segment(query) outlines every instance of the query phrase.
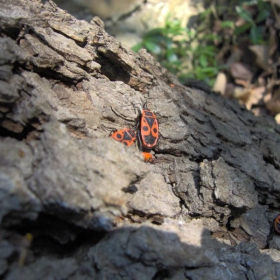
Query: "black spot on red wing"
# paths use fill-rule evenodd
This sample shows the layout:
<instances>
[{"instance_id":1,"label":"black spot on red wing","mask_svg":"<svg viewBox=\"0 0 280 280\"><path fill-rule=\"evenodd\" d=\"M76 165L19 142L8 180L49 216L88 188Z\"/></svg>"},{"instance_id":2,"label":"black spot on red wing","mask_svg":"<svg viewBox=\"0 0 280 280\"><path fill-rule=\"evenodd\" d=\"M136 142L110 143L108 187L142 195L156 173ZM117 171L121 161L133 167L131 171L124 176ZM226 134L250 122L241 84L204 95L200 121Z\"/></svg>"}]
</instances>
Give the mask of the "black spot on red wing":
<instances>
[{"instance_id":1,"label":"black spot on red wing","mask_svg":"<svg viewBox=\"0 0 280 280\"><path fill-rule=\"evenodd\" d=\"M145 131L148 131L150 129L146 126L144 126L141 128Z\"/></svg>"},{"instance_id":2,"label":"black spot on red wing","mask_svg":"<svg viewBox=\"0 0 280 280\"><path fill-rule=\"evenodd\" d=\"M126 131L125 130L124 137L123 139L126 140L132 140L132 138L130 134Z\"/></svg>"},{"instance_id":3,"label":"black spot on red wing","mask_svg":"<svg viewBox=\"0 0 280 280\"><path fill-rule=\"evenodd\" d=\"M118 139L122 139L122 135L118 133L117 135L116 133L116 138Z\"/></svg>"},{"instance_id":4,"label":"black spot on red wing","mask_svg":"<svg viewBox=\"0 0 280 280\"><path fill-rule=\"evenodd\" d=\"M154 128L153 131L155 133L159 132L158 131L157 128Z\"/></svg>"},{"instance_id":5,"label":"black spot on red wing","mask_svg":"<svg viewBox=\"0 0 280 280\"><path fill-rule=\"evenodd\" d=\"M125 141L123 141L123 144L126 146L128 146L128 143Z\"/></svg>"}]
</instances>

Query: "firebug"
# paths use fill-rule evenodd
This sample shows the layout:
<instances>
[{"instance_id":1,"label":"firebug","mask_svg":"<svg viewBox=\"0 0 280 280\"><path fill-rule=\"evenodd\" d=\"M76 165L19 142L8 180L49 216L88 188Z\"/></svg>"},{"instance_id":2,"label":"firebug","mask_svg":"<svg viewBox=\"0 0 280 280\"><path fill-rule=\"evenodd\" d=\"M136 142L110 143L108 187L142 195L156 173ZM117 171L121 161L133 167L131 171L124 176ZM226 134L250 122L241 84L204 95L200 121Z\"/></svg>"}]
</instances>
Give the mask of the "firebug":
<instances>
[{"instance_id":1,"label":"firebug","mask_svg":"<svg viewBox=\"0 0 280 280\"><path fill-rule=\"evenodd\" d=\"M139 117L137 127L137 132L138 144L139 148L142 152L143 159L147 162L154 163L154 159L150 151L157 145L159 138L159 124L157 119L155 113L148 109L144 105L144 108L139 109ZM116 140L124 144L124 145L131 146L136 140L136 130L128 128L123 129L114 131L110 136Z\"/></svg>"},{"instance_id":2,"label":"firebug","mask_svg":"<svg viewBox=\"0 0 280 280\"><path fill-rule=\"evenodd\" d=\"M118 130L113 132L110 136L116 140L122 143L127 146L131 146L135 141L136 139L136 135L133 129L127 128L123 128L125 129Z\"/></svg>"},{"instance_id":3,"label":"firebug","mask_svg":"<svg viewBox=\"0 0 280 280\"><path fill-rule=\"evenodd\" d=\"M155 114L150 110L146 108L143 108L141 113L140 115L139 124L139 128L138 132L140 145L143 151L149 151L154 147L155 147L159 139L159 126L158 121Z\"/></svg>"}]
</instances>

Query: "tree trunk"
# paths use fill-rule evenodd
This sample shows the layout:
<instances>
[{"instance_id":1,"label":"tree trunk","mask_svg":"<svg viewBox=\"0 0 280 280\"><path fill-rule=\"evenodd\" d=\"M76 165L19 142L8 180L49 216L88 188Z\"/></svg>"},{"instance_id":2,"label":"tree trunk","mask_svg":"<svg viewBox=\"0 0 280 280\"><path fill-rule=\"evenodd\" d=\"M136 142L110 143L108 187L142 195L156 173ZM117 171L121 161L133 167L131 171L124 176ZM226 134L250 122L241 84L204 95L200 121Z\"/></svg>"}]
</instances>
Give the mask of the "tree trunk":
<instances>
[{"instance_id":1,"label":"tree trunk","mask_svg":"<svg viewBox=\"0 0 280 280\"><path fill-rule=\"evenodd\" d=\"M280 269L280 239L273 227L273 222L279 212L280 182L280 128L272 119L255 117L235 101L223 98L205 89L201 83L189 83L188 88L182 85L143 49L137 55L125 48L105 32L99 19L95 18L89 23L77 20L50 1L24 0L0 0L0 143L0 220L1 224L0 255L0 275L7 279L227 279L280 279ZM112 129L134 128L138 117L137 107L145 105L156 114L159 121L160 136L159 143L152 152L155 158L154 164L145 163L137 146L127 147L108 137Z\"/></svg>"}]
</instances>

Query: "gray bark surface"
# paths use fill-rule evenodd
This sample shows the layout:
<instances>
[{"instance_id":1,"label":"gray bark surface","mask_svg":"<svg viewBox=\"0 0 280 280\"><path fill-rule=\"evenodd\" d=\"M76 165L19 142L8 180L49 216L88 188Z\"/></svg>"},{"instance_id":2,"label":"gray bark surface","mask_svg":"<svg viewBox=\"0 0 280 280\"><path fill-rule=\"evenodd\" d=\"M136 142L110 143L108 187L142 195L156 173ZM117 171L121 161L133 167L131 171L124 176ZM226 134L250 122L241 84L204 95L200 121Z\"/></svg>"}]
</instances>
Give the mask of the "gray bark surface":
<instances>
[{"instance_id":1,"label":"gray bark surface","mask_svg":"<svg viewBox=\"0 0 280 280\"><path fill-rule=\"evenodd\" d=\"M196 82L184 87L143 49L137 54L124 48L103 30L102 22L95 18L90 23L78 20L59 8L51 1L12 0L6 1L0 0L0 250L0 275L5 279L238 279L280 279L280 238L273 228L273 222L280 210L280 128L272 119L255 117L235 101L222 98ZM137 146L126 147L108 137L111 130L134 126L139 114L135 108L144 103L157 114L160 126L160 141L153 151L155 164L144 163Z\"/></svg>"}]
</instances>

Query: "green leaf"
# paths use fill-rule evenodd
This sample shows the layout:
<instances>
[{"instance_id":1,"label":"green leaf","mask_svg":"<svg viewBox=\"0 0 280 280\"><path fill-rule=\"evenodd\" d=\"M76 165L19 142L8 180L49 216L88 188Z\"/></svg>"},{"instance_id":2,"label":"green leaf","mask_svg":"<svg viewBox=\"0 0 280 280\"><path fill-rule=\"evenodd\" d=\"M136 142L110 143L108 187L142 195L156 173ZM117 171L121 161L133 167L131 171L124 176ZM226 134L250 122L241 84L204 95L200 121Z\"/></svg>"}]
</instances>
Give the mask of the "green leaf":
<instances>
[{"instance_id":1,"label":"green leaf","mask_svg":"<svg viewBox=\"0 0 280 280\"><path fill-rule=\"evenodd\" d=\"M259 23L265 20L270 14L270 13L269 11L264 9L265 10L260 10L260 12L257 17L255 21L257 23Z\"/></svg>"},{"instance_id":2,"label":"green leaf","mask_svg":"<svg viewBox=\"0 0 280 280\"><path fill-rule=\"evenodd\" d=\"M216 67L207 67L203 68L197 68L196 71L198 77L203 77L203 80L205 76L213 76L217 74L218 70Z\"/></svg>"},{"instance_id":3,"label":"green leaf","mask_svg":"<svg viewBox=\"0 0 280 280\"><path fill-rule=\"evenodd\" d=\"M261 29L260 29L255 25L253 25L250 30L250 40L251 40L253 44L257 44L261 41L262 35Z\"/></svg>"},{"instance_id":4,"label":"green leaf","mask_svg":"<svg viewBox=\"0 0 280 280\"><path fill-rule=\"evenodd\" d=\"M174 38L174 36L183 35L186 31L184 28L175 26L176 27L171 27L168 31L169 35L172 35Z\"/></svg>"},{"instance_id":5,"label":"green leaf","mask_svg":"<svg viewBox=\"0 0 280 280\"><path fill-rule=\"evenodd\" d=\"M167 49L171 49L173 45L173 40L167 37L164 39L164 42L166 46Z\"/></svg>"},{"instance_id":6,"label":"green leaf","mask_svg":"<svg viewBox=\"0 0 280 280\"><path fill-rule=\"evenodd\" d=\"M130 49L133 49L131 50L137 53L142 47L143 49L143 45L141 41L140 43L138 43Z\"/></svg>"},{"instance_id":7,"label":"green leaf","mask_svg":"<svg viewBox=\"0 0 280 280\"><path fill-rule=\"evenodd\" d=\"M257 2L258 10L261 10L266 8L266 3L262 0L258 0Z\"/></svg>"},{"instance_id":8,"label":"green leaf","mask_svg":"<svg viewBox=\"0 0 280 280\"><path fill-rule=\"evenodd\" d=\"M165 40L167 37L164 36L160 34L156 34L147 36L146 35L143 37L143 41L151 41L155 43L159 43Z\"/></svg>"},{"instance_id":9,"label":"green leaf","mask_svg":"<svg viewBox=\"0 0 280 280\"><path fill-rule=\"evenodd\" d=\"M147 37L145 38L150 37L156 36L158 35L163 36L164 29L162 28L155 28L151 30L146 33L144 37Z\"/></svg>"},{"instance_id":10,"label":"green leaf","mask_svg":"<svg viewBox=\"0 0 280 280\"><path fill-rule=\"evenodd\" d=\"M151 41L144 41L144 45L147 50L155 54L159 54L161 53L161 49L159 45Z\"/></svg>"},{"instance_id":11,"label":"green leaf","mask_svg":"<svg viewBox=\"0 0 280 280\"><path fill-rule=\"evenodd\" d=\"M257 0L252 0L248 1L250 0L246 0L242 2L244 3L242 4L245 4L247 6L257 5L259 1Z\"/></svg>"},{"instance_id":12,"label":"green leaf","mask_svg":"<svg viewBox=\"0 0 280 280\"><path fill-rule=\"evenodd\" d=\"M233 29L234 27L234 22L232 21L222 21L221 23L221 27L224 28L228 28Z\"/></svg>"},{"instance_id":13,"label":"green leaf","mask_svg":"<svg viewBox=\"0 0 280 280\"><path fill-rule=\"evenodd\" d=\"M207 61L207 57L203 54L199 56L199 61L201 66L203 67L207 67L208 63Z\"/></svg>"},{"instance_id":14,"label":"green leaf","mask_svg":"<svg viewBox=\"0 0 280 280\"><path fill-rule=\"evenodd\" d=\"M248 22L252 24L254 23L254 22L250 14L247 10L244 9L239 6L236 6L236 11L240 17L247 21Z\"/></svg>"},{"instance_id":15,"label":"green leaf","mask_svg":"<svg viewBox=\"0 0 280 280\"><path fill-rule=\"evenodd\" d=\"M245 33L248 29L249 30L252 25L249 23L247 23L245 24L235 28L234 31L235 34L238 35Z\"/></svg>"},{"instance_id":16,"label":"green leaf","mask_svg":"<svg viewBox=\"0 0 280 280\"><path fill-rule=\"evenodd\" d=\"M215 56L215 55L217 52L215 48L213 47L215 46L208 46L202 49L201 50L202 53L206 55L211 57L212 55L212 57Z\"/></svg>"},{"instance_id":17,"label":"green leaf","mask_svg":"<svg viewBox=\"0 0 280 280\"><path fill-rule=\"evenodd\" d=\"M176 63L174 62L178 61L178 57L177 54L176 54L174 49L170 49L172 50L168 50L166 53L167 59L169 62Z\"/></svg>"}]
</instances>

